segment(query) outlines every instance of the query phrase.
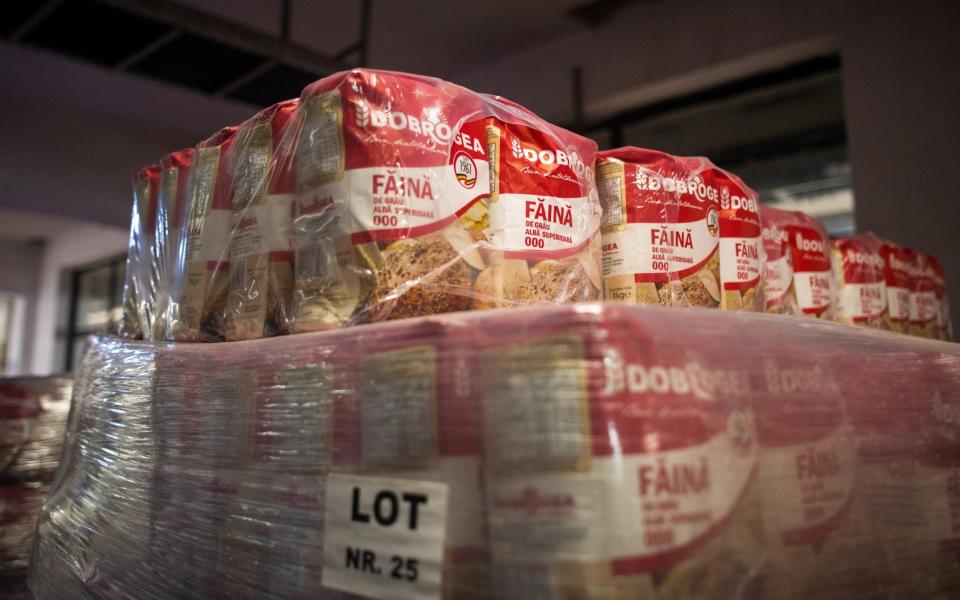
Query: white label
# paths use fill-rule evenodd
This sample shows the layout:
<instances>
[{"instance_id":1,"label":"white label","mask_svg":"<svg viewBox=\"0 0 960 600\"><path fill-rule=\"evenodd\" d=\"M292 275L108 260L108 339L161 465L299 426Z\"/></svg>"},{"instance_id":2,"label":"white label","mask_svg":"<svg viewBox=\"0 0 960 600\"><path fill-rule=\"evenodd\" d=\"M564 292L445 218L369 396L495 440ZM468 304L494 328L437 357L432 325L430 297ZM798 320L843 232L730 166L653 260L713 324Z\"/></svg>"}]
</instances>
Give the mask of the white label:
<instances>
[{"instance_id":1,"label":"white label","mask_svg":"<svg viewBox=\"0 0 960 600\"><path fill-rule=\"evenodd\" d=\"M847 428L841 426L824 438L806 443L781 447L762 448L760 456L758 479L766 497L772 501L764 503L764 522L768 531L779 538L774 543L788 545L814 543L829 535L832 529L841 525L837 518L848 506L854 488L856 453Z\"/></svg>"},{"instance_id":2,"label":"white label","mask_svg":"<svg viewBox=\"0 0 960 600\"><path fill-rule=\"evenodd\" d=\"M906 321L910 315L909 289L901 287L887 287L888 306L889 316L892 321Z\"/></svg>"},{"instance_id":3,"label":"white label","mask_svg":"<svg viewBox=\"0 0 960 600\"><path fill-rule=\"evenodd\" d=\"M446 523L448 487L441 483L377 477L331 474L327 482L324 528L324 552L322 582L324 586L373 598L407 600L440 599Z\"/></svg>"},{"instance_id":4,"label":"white label","mask_svg":"<svg viewBox=\"0 0 960 600\"><path fill-rule=\"evenodd\" d=\"M434 167L413 168L371 167L348 170L341 181L324 184L298 196L296 214L307 215L333 210L343 213L342 227L349 233L366 231L403 230L425 226L450 218L473 200L488 193L485 185L466 187L457 176L455 165L443 165ZM474 161L478 172L474 179L485 184L489 181L486 161Z\"/></svg>"},{"instance_id":5,"label":"white label","mask_svg":"<svg viewBox=\"0 0 960 600\"><path fill-rule=\"evenodd\" d=\"M633 572L642 573L667 555L681 559L696 551L697 544L720 532L716 526L731 514L755 467L757 455L750 414L734 410L729 416L725 431L698 445L663 452L592 458L589 472L548 474L493 479L488 493L493 557L497 562L554 561L626 561Z\"/></svg>"},{"instance_id":6,"label":"white label","mask_svg":"<svg viewBox=\"0 0 960 600\"><path fill-rule=\"evenodd\" d=\"M856 321L876 318L882 315L886 307L886 285L884 281L863 284L853 283L846 283L841 290L841 305L846 316Z\"/></svg>"},{"instance_id":7,"label":"white label","mask_svg":"<svg viewBox=\"0 0 960 600\"><path fill-rule=\"evenodd\" d=\"M936 318L939 304L934 291L925 291L923 292L912 292L910 295L910 321L917 323L926 323L933 322Z\"/></svg>"},{"instance_id":8,"label":"white label","mask_svg":"<svg viewBox=\"0 0 960 600\"><path fill-rule=\"evenodd\" d=\"M592 212L596 205L586 197L572 198L558 198L524 194L500 194L498 201L491 206L492 242L497 249L517 252L534 251L562 251L579 247L595 234L599 226L599 217ZM502 230L497 230L496 225L502 225Z\"/></svg>"},{"instance_id":9,"label":"white label","mask_svg":"<svg viewBox=\"0 0 960 600\"><path fill-rule=\"evenodd\" d=\"M234 229L230 247L230 260L235 261L244 257L257 255L269 252L290 251L292 247L292 235L290 211L293 200L292 194L278 194L268 196L263 204L251 204L240 214L234 218Z\"/></svg>"},{"instance_id":10,"label":"white label","mask_svg":"<svg viewBox=\"0 0 960 600\"><path fill-rule=\"evenodd\" d=\"M603 235L603 277L623 275L662 273L673 273L689 269L701 263L709 257L717 247L718 242L715 234L711 233L706 219L687 223L658 224L650 223L629 223L624 231Z\"/></svg>"},{"instance_id":11,"label":"white label","mask_svg":"<svg viewBox=\"0 0 960 600\"><path fill-rule=\"evenodd\" d=\"M791 262L787 256L783 256L775 260L766 262L765 270L764 291L765 296L768 306L776 304L782 299L787 292L793 280L793 271Z\"/></svg>"},{"instance_id":12,"label":"white label","mask_svg":"<svg viewBox=\"0 0 960 600\"><path fill-rule=\"evenodd\" d=\"M719 244L721 280L725 289L728 283L737 284L745 284L749 282L755 282L759 279L761 271L761 259L760 252L762 241L759 236L754 238L721 238Z\"/></svg>"},{"instance_id":13,"label":"white label","mask_svg":"<svg viewBox=\"0 0 960 600\"><path fill-rule=\"evenodd\" d=\"M794 282L798 305L806 313L820 313L831 305L833 295L832 284L832 278L830 270L820 272L800 272L794 274Z\"/></svg>"}]
</instances>

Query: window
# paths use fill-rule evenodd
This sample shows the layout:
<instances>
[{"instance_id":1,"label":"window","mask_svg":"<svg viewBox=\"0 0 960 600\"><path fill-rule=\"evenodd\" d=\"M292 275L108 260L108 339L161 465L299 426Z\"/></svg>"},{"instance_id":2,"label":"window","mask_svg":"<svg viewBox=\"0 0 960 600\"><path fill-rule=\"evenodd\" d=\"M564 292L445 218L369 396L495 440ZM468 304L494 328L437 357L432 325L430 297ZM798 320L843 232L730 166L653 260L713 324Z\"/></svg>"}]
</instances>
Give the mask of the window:
<instances>
[{"instance_id":1,"label":"window","mask_svg":"<svg viewBox=\"0 0 960 600\"><path fill-rule=\"evenodd\" d=\"M781 208L803 211L822 220L834 236L853 232L853 196L843 108L841 66L838 56L825 56L652 105L625 112L588 128L588 134L597 139L602 147L629 145L658 149L681 155L695 154L707 156L717 164L739 175L758 193L762 201Z\"/></svg>"},{"instance_id":2,"label":"window","mask_svg":"<svg viewBox=\"0 0 960 600\"><path fill-rule=\"evenodd\" d=\"M87 336L114 328L120 317L122 308L122 296L125 272L126 256L119 256L108 261L77 269L64 273L61 283L64 293L66 312L61 315L61 327L57 333L57 346L62 366L65 371L71 371L78 364Z\"/></svg>"}]
</instances>

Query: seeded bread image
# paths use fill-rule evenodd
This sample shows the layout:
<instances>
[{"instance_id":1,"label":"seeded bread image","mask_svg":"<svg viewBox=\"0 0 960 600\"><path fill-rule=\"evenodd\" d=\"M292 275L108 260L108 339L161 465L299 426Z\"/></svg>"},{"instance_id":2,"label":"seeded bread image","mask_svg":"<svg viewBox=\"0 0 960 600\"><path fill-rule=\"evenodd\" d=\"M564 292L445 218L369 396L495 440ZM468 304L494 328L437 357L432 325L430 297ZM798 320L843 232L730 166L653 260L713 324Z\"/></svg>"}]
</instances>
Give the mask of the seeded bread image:
<instances>
[{"instance_id":1,"label":"seeded bread image","mask_svg":"<svg viewBox=\"0 0 960 600\"><path fill-rule=\"evenodd\" d=\"M413 238L396 242L383 250L383 264L378 271L374 287L360 312L361 321L391 320L416 316L465 310L470 307L471 273L468 265L442 235L431 235L420 238Z\"/></svg>"},{"instance_id":2,"label":"seeded bread image","mask_svg":"<svg viewBox=\"0 0 960 600\"><path fill-rule=\"evenodd\" d=\"M541 262L531 269L529 283L521 293L519 300L524 303L569 303L594 300L598 298L599 290L593 285L588 274L579 260L574 258L558 261L550 260Z\"/></svg>"}]
</instances>

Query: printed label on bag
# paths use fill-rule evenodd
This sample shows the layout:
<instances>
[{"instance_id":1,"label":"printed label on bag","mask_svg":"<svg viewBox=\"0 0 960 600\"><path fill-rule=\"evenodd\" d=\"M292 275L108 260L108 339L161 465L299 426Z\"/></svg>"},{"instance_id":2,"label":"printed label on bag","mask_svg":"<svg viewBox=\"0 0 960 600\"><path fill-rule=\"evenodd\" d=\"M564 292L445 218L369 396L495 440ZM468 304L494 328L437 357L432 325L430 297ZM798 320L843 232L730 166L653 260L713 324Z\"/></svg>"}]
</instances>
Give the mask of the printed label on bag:
<instances>
[{"instance_id":1,"label":"printed label on bag","mask_svg":"<svg viewBox=\"0 0 960 600\"><path fill-rule=\"evenodd\" d=\"M441 483L389 478L331 474L327 482L324 527L324 552L322 582L324 586L373 598L408 600L440 599L446 524L448 486Z\"/></svg>"}]
</instances>

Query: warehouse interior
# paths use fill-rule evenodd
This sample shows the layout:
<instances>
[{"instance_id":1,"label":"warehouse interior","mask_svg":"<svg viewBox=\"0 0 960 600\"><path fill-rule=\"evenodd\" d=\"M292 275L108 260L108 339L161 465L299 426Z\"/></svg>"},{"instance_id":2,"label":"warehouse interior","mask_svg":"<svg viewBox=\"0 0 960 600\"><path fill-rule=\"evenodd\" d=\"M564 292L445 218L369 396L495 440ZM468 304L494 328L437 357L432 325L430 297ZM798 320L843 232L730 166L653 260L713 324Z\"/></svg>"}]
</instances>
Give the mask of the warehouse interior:
<instances>
[{"instance_id":1,"label":"warehouse interior","mask_svg":"<svg viewBox=\"0 0 960 600\"><path fill-rule=\"evenodd\" d=\"M958 152L960 44L953 33L960 11L954 2L932 0L915 6L891 1L822 0L707 2L700 0L500 0L470 5L440 1L328 0L33 0L4 4L0 48L0 122L5 150L0 156L0 252L6 373L48 374L73 368L84 335L109 325L117 317L129 220L130 173L172 149L191 145L225 124L237 123L267 104L296 95L308 81L357 65L427 74L517 101L546 118L595 138L602 148L628 144L706 156L741 175L768 202L806 210L825 221L833 235L869 230L942 257L952 299L960 298L960 256L950 175ZM952 318L960 318L956 299Z\"/></svg>"}]
</instances>

